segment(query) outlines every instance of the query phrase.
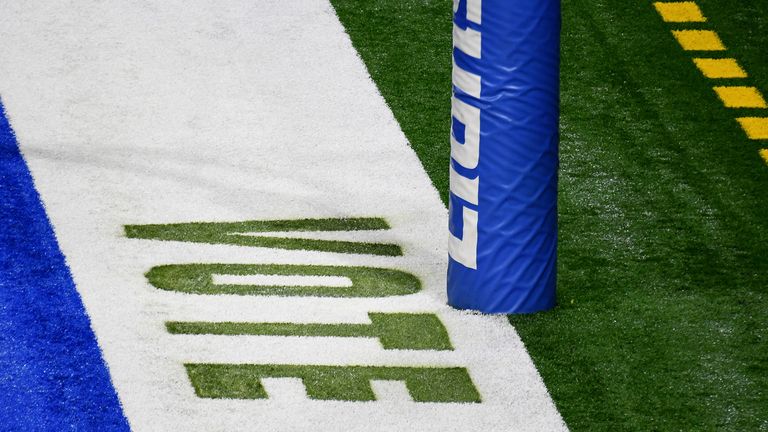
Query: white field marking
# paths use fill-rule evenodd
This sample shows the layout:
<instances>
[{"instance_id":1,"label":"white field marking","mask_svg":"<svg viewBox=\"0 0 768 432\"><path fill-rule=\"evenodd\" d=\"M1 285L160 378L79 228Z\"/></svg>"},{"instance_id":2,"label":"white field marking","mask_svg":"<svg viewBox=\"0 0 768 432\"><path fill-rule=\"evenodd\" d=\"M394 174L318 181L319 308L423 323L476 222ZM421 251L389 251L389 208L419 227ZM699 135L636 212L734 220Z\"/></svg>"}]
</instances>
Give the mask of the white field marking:
<instances>
[{"instance_id":1,"label":"white field marking","mask_svg":"<svg viewBox=\"0 0 768 432\"><path fill-rule=\"evenodd\" d=\"M413 402L413 399L407 389L407 387L403 381L384 380L372 380L371 382L372 388L376 397L377 401L402 403L405 402Z\"/></svg>"},{"instance_id":2,"label":"white field marking","mask_svg":"<svg viewBox=\"0 0 768 432\"><path fill-rule=\"evenodd\" d=\"M212 282L216 285L244 285L267 286L306 287L313 287L317 286L330 287L353 287L352 280L347 277L333 276L317 276L295 275L268 275L264 274L242 275L216 274L212 274Z\"/></svg>"},{"instance_id":3,"label":"white field marking","mask_svg":"<svg viewBox=\"0 0 768 432\"><path fill-rule=\"evenodd\" d=\"M301 379L297 378L264 378L260 380L269 398L277 401L284 400L288 403L298 398L307 398L306 391Z\"/></svg>"},{"instance_id":4,"label":"white field marking","mask_svg":"<svg viewBox=\"0 0 768 432\"><path fill-rule=\"evenodd\" d=\"M566 429L518 336L504 316L484 316L456 311L446 306L445 288L447 212L392 115L373 84L327 0L228 0L120 0L65 2L0 0L0 93L82 297L130 424L135 431L311 431L557 431ZM397 400L357 403L308 400L292 381L269 384L280 396L264 400L218 400L196 398L182 363L203 361L234 362L396 365L465 365L484 401L480 404L428 404ZM143 274L154 265L192 263L268 263L375 266L401 269L419 276L425 289L418 294L388 298L290 298L225 295L188 295L150 287ZM124 224L382 216L394 227L388 232L405 251L401 258L126 239L122 233ZM162 322L169 320L312 322L368 322L367 312L435 312L446 326L455 351L384 351L376 339L184 336L167 334ZM371 241L361 232L359 241Z\"/></svg>"}]
</instances>

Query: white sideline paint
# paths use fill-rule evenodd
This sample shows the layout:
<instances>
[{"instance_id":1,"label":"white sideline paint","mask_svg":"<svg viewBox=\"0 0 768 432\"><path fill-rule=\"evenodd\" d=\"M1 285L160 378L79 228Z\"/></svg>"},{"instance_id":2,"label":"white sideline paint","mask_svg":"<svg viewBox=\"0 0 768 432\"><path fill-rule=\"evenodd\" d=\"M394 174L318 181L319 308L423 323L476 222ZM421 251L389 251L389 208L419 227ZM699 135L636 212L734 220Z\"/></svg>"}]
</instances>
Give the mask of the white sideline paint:
<instances>
[{"instance_id":1,"label":"white sideline paint","mask_svg":"<svg viewBox=\"0 0 768 432\"><path fill-rule=\"evenodd\" d=\"M327 0L156 0L117 0L65 2L0 0L0 94L71 269L131 426L136 431L554 431L566 429L519 338L504 317L461 313L444 305L447 212L392 115L364 69ZM480 404L429 404L410 402L400 386L375 382L375 391L386 400L363 403L309 400L296 380L267 380L268 400L214 400L195 397L182 363L207 362L466 366L484 401ZM316 264L377 266L402 269L418 276L425 287L420 293L402 297L350 299L188 295L154 289L143 276L154 265L190 262ZM122 235L123 224L325 217L384 216L393 227L386 235L404 247L403 257L368 256L128 239ZM170 320L309 322L367 322L367 312L436 312L444 323L457 350L444 352L383 350L375 339L169 335L162 322Z\"/></svg>"},{"instance_id":2,"label":"white sideline paint","mask_svg":"<svg viewBox=\"0 0 768 432\"><path fill-rule=\"evenodd\" d=\"M311 287L317 286L332 287L349 287L353 286L352 280L347 277L333 276L281 275L267 275L265 274L241 275L212 274L212 282L216 285L244 285L267 286Z\"/></svg>"}]
</instances>

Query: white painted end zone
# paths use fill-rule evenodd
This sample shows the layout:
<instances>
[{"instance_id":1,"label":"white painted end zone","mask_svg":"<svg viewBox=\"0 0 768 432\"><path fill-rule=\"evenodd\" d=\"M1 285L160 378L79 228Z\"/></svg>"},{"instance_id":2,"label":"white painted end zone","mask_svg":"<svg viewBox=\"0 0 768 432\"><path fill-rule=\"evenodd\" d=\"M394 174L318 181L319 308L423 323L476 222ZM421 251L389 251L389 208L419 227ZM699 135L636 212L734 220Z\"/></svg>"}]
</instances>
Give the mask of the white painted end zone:
<instances>
[{"instance_id":1,"label":"white painted end zone","mask_svg":"<svg viewBox=\"0 0 768 432\"><path fill-rule=\"evenodd\" d=\"M504 318L459 313L445 306L446 210L354 50L326 0L161 0L51 2L1 0L0 5L0 94L74 275L130 423L136 431L553 431L566 429L518 336ZM382 401L359 403L308 400L297 380L265 380L270 400L217 400L196 398L182 365L186 362L221 362L400 365L465 365L483 398L482 404L428 404L412 402L399 383L376 382L373 387ZM337 264L401 268L420 277L425 290L410 296L378 299L290 298L242 296L195 296L157 290L148 284L143 274L154 265L190 262ZM343 216L384 216L394 228L384 236L404 246L404 257L379 257L125 239L121 233L124 224L202 221L228 221ZM367 311L428 311L440 315L457 350L444 352L383 350L375 339L190 336L169 335L162 324L167 320L222 321L367 322Z\"/></svg>"}]
</instances>

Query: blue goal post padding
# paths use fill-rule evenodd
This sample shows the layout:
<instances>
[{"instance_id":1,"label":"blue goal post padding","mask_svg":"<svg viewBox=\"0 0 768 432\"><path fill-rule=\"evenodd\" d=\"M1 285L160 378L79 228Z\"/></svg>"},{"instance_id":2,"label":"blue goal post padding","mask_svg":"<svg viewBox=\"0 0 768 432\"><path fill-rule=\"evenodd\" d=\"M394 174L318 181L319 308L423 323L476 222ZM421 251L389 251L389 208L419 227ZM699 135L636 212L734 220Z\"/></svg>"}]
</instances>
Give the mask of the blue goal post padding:
<instances>
[{"instance_id":1,"label":"blue goal post padding","mask_svg":"<svg viewBox=\"0 0 768 432\"><path fill-rule=\"evenodd\" d=\"M557 226L557 185L558 151L560 0L454 0L453 55L453 83L450 172L448 295L449 304L457 308L477 310L488 313L529 313L549 309L555 306Z\"/></svg>"}]
</instances>

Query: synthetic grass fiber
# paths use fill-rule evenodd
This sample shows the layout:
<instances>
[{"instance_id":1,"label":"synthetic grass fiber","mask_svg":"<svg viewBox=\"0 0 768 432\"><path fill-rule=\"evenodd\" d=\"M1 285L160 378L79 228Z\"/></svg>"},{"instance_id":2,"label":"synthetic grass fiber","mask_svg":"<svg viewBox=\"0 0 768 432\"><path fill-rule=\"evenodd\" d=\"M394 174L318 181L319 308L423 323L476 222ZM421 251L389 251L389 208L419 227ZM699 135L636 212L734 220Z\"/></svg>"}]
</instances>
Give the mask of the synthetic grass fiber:
<instances>
[{"instance_id":1,"label":"synthetic grass fiber","mask_svg":"<svg viewBox=\"0 0 768 432\"><path fill-rule=\"evenodd\" d=\"M453 350L450 339L443 325L437 316L432 314L396 313L368 313L372 324L318 324L230 322L165 322L168 333L177 334L253 335L312 337L375 337L379 339L384 349L419 350Z\"/></svg>"},{"instance_id":2,"label":"synthetic grass fiber","mask_svg":"<svg viewBox=\"0 0 768 432\"><path fill-rule=\"evenodd\" d=\"M194 294L278 295L283 296L350 297L380 297L413 294L421 289L420 281L413 275L398 270L366 267L355 267L264 264L259 265L237 264L178 264L153 267L146 275L150 283L159 289ZM236 284L214 284L212 275L275 275L292 276L299 275L348 277L352 282L352 287L306 286L256 285Z\"/></svg>"},{"instance_id":3,"label":"synthetic grass fiber","mask_svg":"<svg viewBox=\"0 0 768 432\"><path fill-rule=\"evenodd\" d=\"M246 0L80 1L76 3L0 1L0 93L56 239L68 265L129 425L135 431L374 431L467 432L567 430L518 335L504 316L475 315L447 307L445 285L447 212L434 187L349 40L330 3L324 0ZM165 323L190 323L181 334ZM77 356L65 360L86 366Z\"/></svg>"},{"instance_id":4,"label":"synthetic grass fiber","mask_svg":"<svg viewBox=\"0 0 768 432\"><path fill-rule=\"evenodd\" d=\"M197 222L191 223L133 225L124 226L127 238L196 242L214 244L220 243L244 246L254 246L297 250L314 250L347 253L355 253L394 256L403 255L399 245L343 241L321 240L302 238L283 238L276 234L268 236L257 236L253 234L292 232L335 231L389 230L387 222L380 218L344 218L336 219L323 219L279 220L212 223Z\"/></svg>"},{"instance_id":5,"label":"synthetic grass fiber","mask_svg":"<svg viewBox=\"0 0 768 432\"><path fill-rule=\"evenodd\" d=\"M128 431L129 427L110 379L109 372L102 357L87 315L38 193L0 101L0 431L24 430L47 431L61 430L66 424L70 430L95 430Z\"/></svg>"},{"instance_id":6,"label":"synthetic grass fiber","mask_svg":"<svg viewBox=\"0 0 768 432\"><path fill-rule=\"evenodd\" d=\"M331 366L317 365L307 366L285 365L239 365L187 364L186 366L198 396L206 398L225 398L258 399L268 397L259 379L281 377L300 378L303 382L309 398L323 400L372 401L377 399L370 384L370 380L403 380L415 402L445 402L476 403L481 401L480 396L475 389L468 374L464 368L412 368L357 366Z\"/></svg>"},{"instance_id":7,"label":"synthetic grass fiber","mask_svg":"<svg viewBox=\"0 0 768 432\"><path fill-rule=\"evenodd\" d=\"M756 115L754 110L725 108L711 87L735 82L706 80L669 31L687 26L669 27L649 2L563 0L559 276L558 307L550 313L510 317L532 356L568 426L574 431L661 430L768 430L768 229L768 168L758 155L759 145L747 139L733 117ZM448 187L451 69L451 2L447 0L332 0L340 19L445 202ZM750 76L747 84L767 91L768 3L698 1L707 23Z\"/></svg>"}]
</instances>

